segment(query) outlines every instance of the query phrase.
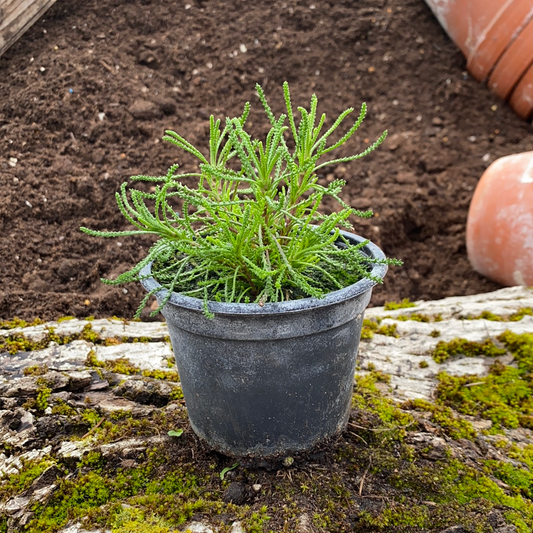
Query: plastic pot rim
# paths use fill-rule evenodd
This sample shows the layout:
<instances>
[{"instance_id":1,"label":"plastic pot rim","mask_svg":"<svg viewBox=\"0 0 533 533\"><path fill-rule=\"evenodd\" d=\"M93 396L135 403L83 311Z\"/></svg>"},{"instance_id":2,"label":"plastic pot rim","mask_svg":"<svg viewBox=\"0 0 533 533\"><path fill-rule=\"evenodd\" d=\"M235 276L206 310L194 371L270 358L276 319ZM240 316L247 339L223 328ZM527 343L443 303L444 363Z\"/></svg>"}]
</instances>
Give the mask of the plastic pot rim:
<instances>
[{"instance_id":1,"label":"plastic pot rim","mask_svg":"<svg viewBox=\"0 0 533 533\"><path fill-rule=\"evenodd\" d=\"M303 312L312 309L329 306L359 296L375 286L378 283L366 277L349 286L329 293L322 298L316 298L312 297L281 302L265 303L262 307L256 303L232 303L208 301L208 310L216 315L242 315L261 316L285 313ZM386 256L379 247L367 239L349 232L339 230L339 233L347 239L357 244L361 242L368 241L361 251L370 258L381 260L385 260ZM151 275L151 262L139 272L141 285L148 291L156 290L155 294L158 300L164 299L168 294L168 290L160 285ZM167 303L204 313L204 300L184 295L173 291ZM378 278L383 279L388 269L388 265L383 263L372 265L371 275Z\"/></svg>"}]
</instances>

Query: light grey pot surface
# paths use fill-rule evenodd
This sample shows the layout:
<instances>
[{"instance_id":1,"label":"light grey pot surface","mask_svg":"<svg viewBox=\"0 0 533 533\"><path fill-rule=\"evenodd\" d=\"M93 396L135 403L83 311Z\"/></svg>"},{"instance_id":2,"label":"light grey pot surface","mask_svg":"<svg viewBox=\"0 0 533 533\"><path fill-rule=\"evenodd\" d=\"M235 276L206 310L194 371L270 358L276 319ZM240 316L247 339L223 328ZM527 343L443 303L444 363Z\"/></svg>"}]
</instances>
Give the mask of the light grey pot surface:
<instances>
[{"instance_id":1,"label":"light grey pot surface","mask_svg":"<svg viewBox=\"0 0 533 533\"><path fill-rule=\"evenodd\" d=\"M330 293L321 299L311 298L263 305L209 302L209 310L216 315L212 320L204 317L202 300L173 293L162 311L166 318L192 429L215 450L234 457L273 457L309 449L322 440L340 433L348 423L356 358L364 314L375 282L365 279L349 287ZM362 250L372 258L385 259L383 252L371 242ZM375 264L372 270L374 276L383 278L387 270L387 264ZM160 286L154 278L148 277L141 282L148 292ZM356 244L366 239L343 231L345 237ZM156 296L160 302L168 292L162 287ZM142 277L150 275L150 264L141 273Z\"/></svg>"}]
</instances>

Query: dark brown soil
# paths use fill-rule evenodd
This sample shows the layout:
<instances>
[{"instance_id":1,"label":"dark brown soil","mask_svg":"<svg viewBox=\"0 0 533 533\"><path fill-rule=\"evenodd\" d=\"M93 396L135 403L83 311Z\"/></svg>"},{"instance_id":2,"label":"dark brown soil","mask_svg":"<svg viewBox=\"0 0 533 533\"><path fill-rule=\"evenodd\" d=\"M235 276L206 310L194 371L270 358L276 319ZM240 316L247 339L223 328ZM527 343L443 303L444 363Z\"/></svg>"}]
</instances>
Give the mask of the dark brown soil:
<instances>
[{"instance_id":1,"label":"dark brown soil","mask_svg":"<svg viewBox=\"0 0 533 533\"><path fill-rule=\"evenodd\" d=\"M255 82L261 83L277 113L282 111L281 83L288 79L296 103L307 103L312 91L319 96L320 109L331 117L366 100L370 114L359 134L341 152L341 156L362 149L388 127L389 139L376 153L360 161L330 171L348 181L344 198L357 208L373 207L377 217L357 225L357 232L374 240L388 255L404 259L404 268L392 268L383 287L375 290L373 304L400 298L425 299L490 291L499 287L471 271L465 251L465 225L468 206L476 183L488 164L497 157L532 148L531 127L465 73L465 61L421 0L301 1L194 0L177 2L99 0L60 1L0 59L0 215L2 274L0 289L0 318L55 318L63 315L132 316L142 293L141 287L111 288L100 283L99 278L118 275L143 256L150 242L128 238L118 241L93 238L79 233L79 226L115 230L127 227L115 204L114 193L131 174L159 174L178 159L185 169L188 163L175 148L159 141L165 129L175 129L195 143L205 141L209 114L234 117L248 99L255 105L251 119L256 125L261 111L253 91Z\"/></svg>"}]
</instances>

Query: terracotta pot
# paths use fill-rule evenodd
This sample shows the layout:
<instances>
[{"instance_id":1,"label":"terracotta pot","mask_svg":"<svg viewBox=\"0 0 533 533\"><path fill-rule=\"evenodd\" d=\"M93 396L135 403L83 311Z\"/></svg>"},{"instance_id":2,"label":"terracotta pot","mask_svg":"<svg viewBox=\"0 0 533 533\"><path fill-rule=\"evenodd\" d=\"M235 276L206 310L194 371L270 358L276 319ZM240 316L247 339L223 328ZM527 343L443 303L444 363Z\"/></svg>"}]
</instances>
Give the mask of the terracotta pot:
<instances>
[{"instance_id":1,"label":"terracotta pot","mask_svg":"<svg viewBox=\"0 0 533 533\"><path fill-rule=\"evenodd\" d=\"M530 21L522 30L510 44L495 66L489 78L488 85L490 89L503 99L507 99L525 72L533 61L533 21Z\"/></svg>"},{"instance_id":2,"label":"terracotta pot","mask_svg":"<svg viewBox=\"0 0 533 533\"><path fill-rule=\"evenodd\" d=\"M492 163L483 175L476 188L468 213L466 239L468 257L474 269L480 273L504 285L510 286L517 285L533 286L533 151L504 157Z\"/></svg>"},{"instance_id":3,"label":"terracotta pot","mask_svg":"<svg viewBox=\"0 0 533 533\"><path fill-rule=\"evenodd\" d=\"M503 99L508 99L512 93L511 106L517 105L517 113L527 119L530 114L529 109L526 117L524 109L532 91L520 80L533 63L533 0L425 0L450 37L463 52L467 60L467 68L474 78L480 81L488 81L489 87Z\"/></svg>"},{"instance_id":4,"label":"terracotta pot","mask_svg":"<svg viewBox=\"0 0 533 533\"><path fill-rule=\"evenodd\" d=\"M519 116L527 120L533 118L533 64L526 72L514 90L509 101L510 104Z\"/></svg>"}]
</instances>

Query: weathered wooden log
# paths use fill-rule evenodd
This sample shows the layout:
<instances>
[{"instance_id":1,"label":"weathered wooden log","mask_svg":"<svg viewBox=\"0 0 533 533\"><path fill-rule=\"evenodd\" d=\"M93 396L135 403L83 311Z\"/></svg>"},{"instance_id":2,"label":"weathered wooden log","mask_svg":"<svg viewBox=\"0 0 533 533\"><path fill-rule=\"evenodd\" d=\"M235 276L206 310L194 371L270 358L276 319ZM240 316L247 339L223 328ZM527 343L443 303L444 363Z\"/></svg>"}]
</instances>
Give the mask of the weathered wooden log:
<instances>
[{"instance_id":1,"label":"weathered wooden log","mask_svg":"<svg viewBox=\"0 0 533 533\"><path fill-rule=\"evenodd\" d=\"M13 44L37 21L40 16L55 3L56 0L0 0L0 56Z\"/></svg>"}]
</instances>

